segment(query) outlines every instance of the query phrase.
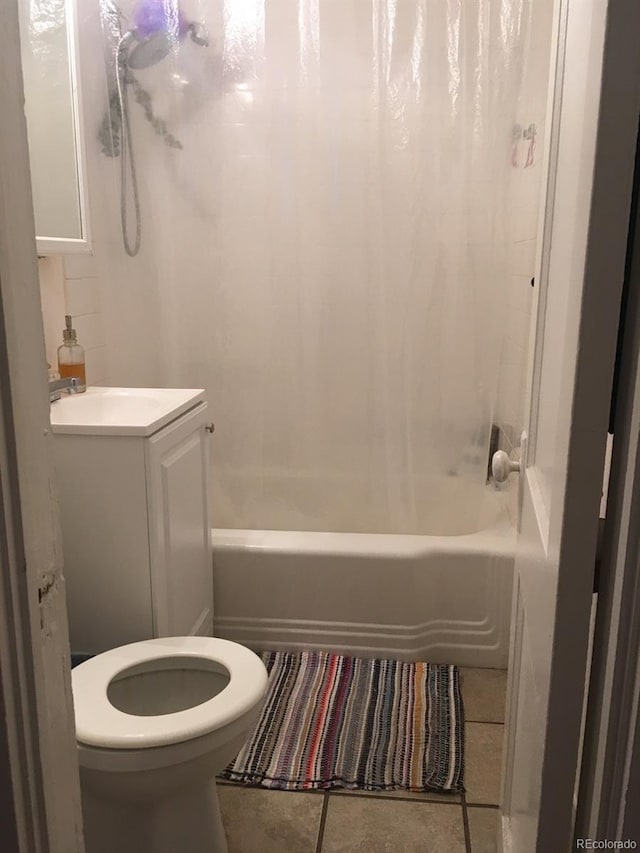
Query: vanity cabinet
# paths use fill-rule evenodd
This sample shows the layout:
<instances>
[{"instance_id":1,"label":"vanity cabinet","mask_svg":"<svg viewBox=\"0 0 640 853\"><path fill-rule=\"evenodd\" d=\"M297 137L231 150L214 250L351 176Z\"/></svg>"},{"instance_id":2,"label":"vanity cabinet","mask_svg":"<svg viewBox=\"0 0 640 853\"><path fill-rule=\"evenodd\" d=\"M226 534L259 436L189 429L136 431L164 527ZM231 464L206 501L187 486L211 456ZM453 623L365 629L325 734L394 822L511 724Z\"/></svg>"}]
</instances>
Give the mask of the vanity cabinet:
<instances>
[{"instance_id":1,"label":"vanity cabinet","mask_svg":"<svg viewBox=\"0 0 640 853\"><path fill-rule=\"evenodd\" d=\"M111 647L152 637L212 633L213 609L211 544L207 492L209 458L206 402L200 400L150 434L83 434L79 431L59 433L51 416L63 536L64 564L72 652L96 654ZM64 400L51 406L66 405Z\"/></svg>"}]
</instances>

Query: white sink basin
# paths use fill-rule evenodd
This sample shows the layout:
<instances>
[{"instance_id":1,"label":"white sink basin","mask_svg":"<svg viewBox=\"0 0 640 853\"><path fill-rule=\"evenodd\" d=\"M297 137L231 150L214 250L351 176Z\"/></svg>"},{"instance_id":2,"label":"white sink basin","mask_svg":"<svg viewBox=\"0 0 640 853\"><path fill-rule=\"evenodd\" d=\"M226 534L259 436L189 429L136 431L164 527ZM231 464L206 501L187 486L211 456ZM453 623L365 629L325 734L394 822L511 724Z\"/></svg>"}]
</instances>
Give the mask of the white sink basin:
<instances>
[{"instance_id":1,"label":"white sink basin","mask_svg":"<svg viewBox=\"0 0 640 853\"><path fill-rule=\"evenodd\" d=\"M193 407L204 399L204 391L200 389L107 388L91 386L84 393L71 395L63 394L60 400L51 403L50 412L52 431L56 434L130 435L149 436Z\"/></svg>"}]
</instances>

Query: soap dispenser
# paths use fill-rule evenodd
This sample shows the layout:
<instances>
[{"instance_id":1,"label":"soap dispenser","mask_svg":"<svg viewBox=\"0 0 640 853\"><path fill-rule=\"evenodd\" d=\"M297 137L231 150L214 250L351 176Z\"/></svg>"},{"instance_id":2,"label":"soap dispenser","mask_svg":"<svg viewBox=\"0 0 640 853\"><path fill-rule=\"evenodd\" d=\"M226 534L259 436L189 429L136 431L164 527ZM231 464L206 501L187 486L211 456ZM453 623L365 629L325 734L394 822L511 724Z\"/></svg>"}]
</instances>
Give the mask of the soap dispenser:
<instances>
[{"instance_id":1,"label":"soap dispenser","mask_svg":"<svg viewBox=\"0 0 640 853\"><path fill-rule=\"evenodd\" d=\"M69 315L65 315L66 328L63 331L63 344L57 349L58 364L58 368L61 379L70 378L74 377L78 379L78 386L77 391L82 392L86 390L85 352L83 347L78 343L75 329L72 328L72 317Z\"/></svg>"}]
</instances>

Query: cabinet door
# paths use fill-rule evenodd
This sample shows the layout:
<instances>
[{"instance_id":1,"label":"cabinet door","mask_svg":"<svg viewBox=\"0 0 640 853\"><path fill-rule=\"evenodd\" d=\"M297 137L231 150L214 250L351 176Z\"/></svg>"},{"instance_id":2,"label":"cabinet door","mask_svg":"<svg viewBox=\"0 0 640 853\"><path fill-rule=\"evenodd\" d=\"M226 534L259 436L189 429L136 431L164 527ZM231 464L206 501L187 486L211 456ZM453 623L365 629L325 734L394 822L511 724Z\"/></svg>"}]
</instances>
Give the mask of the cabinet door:
<instances>
[{"instance_id":1,"label":"cabinet door","mask_svg":"<svg viewBox=\"0 0 640 853\"><path fill-rule=\"evenodd\" d=\"M201 404L151 437L146 444L151 575L155 636L211 635L213 624L213 598L211 540L207 493L209 453L208 448L209 434L205 429L207 403Z\"/></svg>"}]
</instances>

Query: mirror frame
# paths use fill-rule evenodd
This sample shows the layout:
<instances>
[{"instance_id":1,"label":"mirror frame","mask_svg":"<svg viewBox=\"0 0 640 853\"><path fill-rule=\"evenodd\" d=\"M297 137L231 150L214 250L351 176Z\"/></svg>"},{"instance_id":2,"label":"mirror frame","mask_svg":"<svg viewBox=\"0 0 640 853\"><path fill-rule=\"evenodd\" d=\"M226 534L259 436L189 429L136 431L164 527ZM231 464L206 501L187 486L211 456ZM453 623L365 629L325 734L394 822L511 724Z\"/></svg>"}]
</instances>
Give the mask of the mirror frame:
<instances>
[{"instance_id":1,"label":"mirror frame","mask_svg":"<svg viewBox=\"0 0 640 853\"><path fill-rule=\"evenodd\" d=\"M79 202L81 237L71 238L36 235L37 251L39 256L62 254L91 253L92 249L90 227L87 182L87 171L84 134L81 86L79 73L80 59L77 0L65 0L65 13L67 21L67 51L69 62L69 68L74 136L75 157Z\"/></svg>"}]
</instances>

